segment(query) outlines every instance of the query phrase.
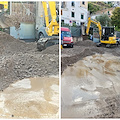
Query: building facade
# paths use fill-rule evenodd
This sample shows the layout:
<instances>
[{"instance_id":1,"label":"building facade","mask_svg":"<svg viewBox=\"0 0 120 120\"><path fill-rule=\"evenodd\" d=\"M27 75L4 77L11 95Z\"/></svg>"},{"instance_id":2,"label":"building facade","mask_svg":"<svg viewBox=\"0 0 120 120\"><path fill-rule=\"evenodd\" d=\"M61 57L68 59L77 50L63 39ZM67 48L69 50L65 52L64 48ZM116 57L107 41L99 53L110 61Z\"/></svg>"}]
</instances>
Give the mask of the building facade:
<instances>
[{"instance_id":1,"label":"building facade","mask_svg":"<svg viewBox=\"0 0 120 120\"><path fill-rule=\"evenodd\" d=\"M79 26L83 24L87 24L88 14L88 1L70 1L68 2L66 1L62 2L61 3L61 22L67 24L72 24L70 25L77 24L75 25Z\"/></svg>"}]
</instances>

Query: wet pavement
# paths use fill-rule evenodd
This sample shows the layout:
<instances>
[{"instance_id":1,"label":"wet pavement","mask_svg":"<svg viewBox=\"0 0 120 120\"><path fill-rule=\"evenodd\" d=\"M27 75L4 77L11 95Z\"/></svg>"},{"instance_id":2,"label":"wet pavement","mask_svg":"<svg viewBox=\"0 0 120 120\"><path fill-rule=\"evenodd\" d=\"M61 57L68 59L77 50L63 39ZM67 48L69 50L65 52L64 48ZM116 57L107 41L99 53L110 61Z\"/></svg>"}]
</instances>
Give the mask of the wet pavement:
<instances>
[{"instance_id":1,"label":"wet pavement","mask_svg":"<svg viewBox=\"0 0 120 120\"><path fill-rule=\"evenodd\" d=\"M29 78L18 81L12 84L6 89L4 91L0 92L0 118L9 118L13 119L30 118L58 118L59 116L59 86L58 77L54 76L50 76L52 77L41 77Z\"/></svg>"},{"instance_id":2,"label":"wet pavement","mask_svg":"<svg viewBox=\"0 0 120 120\"><path fill-rule=\"evenodd\" d=\"M114 56L111 54L94 54L96 55L86 57L74 64L68 67L64 71L62 75L62 117L65 118L116 118L120 117L119 113L120 113L120 62L120 57Z\"/></svg>"}]
</instances>

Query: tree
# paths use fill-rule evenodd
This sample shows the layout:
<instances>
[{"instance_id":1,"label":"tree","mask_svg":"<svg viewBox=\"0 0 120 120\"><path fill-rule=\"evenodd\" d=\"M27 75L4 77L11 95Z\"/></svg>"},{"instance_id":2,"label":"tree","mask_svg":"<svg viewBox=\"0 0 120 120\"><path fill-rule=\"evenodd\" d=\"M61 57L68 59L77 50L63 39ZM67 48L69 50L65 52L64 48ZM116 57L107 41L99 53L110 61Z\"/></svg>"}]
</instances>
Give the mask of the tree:
<instances>
[{"instance_id":1,"label":"tree","mask_svg":"<svg viewBox=\"0 0 120 120\"><path fill-rule=\"evenodd\" d=\"M94 6L91 2L88 2L88 10L90 11L90 15L91 14L99 10L99 7L98 6Z\"/></svg>"},{"instance_id":2,"label":"tree","mask_svg":"<svg viewBox=\"0 0 120 120\"><path fill-rule=\"evenodd\" d=\"M111 22L114 27L115 25L115 30L120 31L120 7L116 7L113 12L112 14L113 14L111 17Z\"/></svg>"},{"instance_id":3,"label":"tree","mask_svg":"<svg viewBox=\"0 0 120 120\"><path fill-rule=\"evenodd\" d=\"M99 21L102 26L111 26L111 20L107 14L102 14L104 15L96 16L96 20Z\"/></svg>"}]
</instances>

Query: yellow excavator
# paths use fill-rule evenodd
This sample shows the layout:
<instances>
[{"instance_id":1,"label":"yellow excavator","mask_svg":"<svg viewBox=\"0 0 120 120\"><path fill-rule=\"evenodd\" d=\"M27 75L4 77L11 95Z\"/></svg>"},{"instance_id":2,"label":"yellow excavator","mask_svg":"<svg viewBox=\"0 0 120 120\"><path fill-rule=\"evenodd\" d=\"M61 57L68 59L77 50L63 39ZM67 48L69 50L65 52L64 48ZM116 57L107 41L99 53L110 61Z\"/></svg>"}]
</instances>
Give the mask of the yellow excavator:
<instances>
[{"instance_id":1,"label":"yellow excavator","mask_svg":"<svg viewBox=\"0 0 120 120\"><path fill-rule=\"evenodd\" d=\"M39 40L38 40L37 44L37 48L41 51L47 47L51 46L52 45L59 44L59 25L56 19L57 18L56 9L56 2L54 1L42 1L42 4L44 12L45 22L46 26L41 28L40 30L39 28L37 35L36 35ZM13 16L6 14L6 12L8 8L8 1L1 1L0 3L1 7L0 10L1 8L0 19L0 28L6 28L14 26L17 28L21 27L20 26L20 23L16 20L18 19L13 19L16 17L14 16ZM49 17L49 12L50 10L51 20Z\"/></svg>"},{"instance_id":2,"label":"yellow excavator","mask_svg":"<svg viewBox=\"0 0 120 120\"><path fill-rule=\"evenodd\" d=\"M56 9L56 5L55 1L48 1L49 8L51 15L52 20L49 22L49 18L48 9L47 3L46 1L42 1L42 3L44 11L45 18L46 28L45 26L42 30L42 35L43 33L42 37L39 37L39 39L37 43L37 47L40 51L52 45L59 44L59 35L58 37L59 33L59 24L57 22L56 17L57 19ZM39 35L41 35L41 31L39 29Z\"/></svg>"},{"instance_id":3,"label":"yellow excavator","mask_svg":"<svg viewBox=\"0 0 120 120\"><path fill-rule=\"evenodd\" d=\"M0 11L1 9L0 13L2 13L7 10L8 10L8 1L0 1Z\"/></svg>"},{"instance_id":4,"label":"yellow excavator","mask_svg":"<svg viewBox=\"0 0 120 120\"><path fill-rule=\"evenodd\" d=\"M105 45L107 46L105 47L110 47L112 45L117 45L118 44L116 38L116 36L114 34L114 27L101 27L101 26L100 22L95 20L91 20L90 16L88 19L88 22L86 32L87 36L89 33L91 23L95 24L98 28L99 30L100 43L97 43L98 48L99 47L104 44Z\"/></svg>"}]
</instances>

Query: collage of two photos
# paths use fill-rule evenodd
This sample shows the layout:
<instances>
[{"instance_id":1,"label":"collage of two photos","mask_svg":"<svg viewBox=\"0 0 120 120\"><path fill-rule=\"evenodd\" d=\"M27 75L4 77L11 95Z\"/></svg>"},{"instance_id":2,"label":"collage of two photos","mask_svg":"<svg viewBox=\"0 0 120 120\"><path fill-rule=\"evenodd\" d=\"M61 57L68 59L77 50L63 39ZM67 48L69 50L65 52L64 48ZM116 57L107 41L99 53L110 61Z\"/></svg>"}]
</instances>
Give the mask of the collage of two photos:
<instances>
[{"instance_id":1,"label":"collage of two photos","mask_svg":"<svg viewBox=\"0 0 120 120\"><path fill-rule=\"evenodd\" d=\"M1 53L0 60L0 118L11 119L32 119L59 118L59 44L58 46L59 40L59 2L53 1L4 1L0 2L1 6L0 21L0 55ZM53 29L54 26L54 31Z\"/></svg>"},{"instance_id":2,"label":"collage of two photos","mask_svg":"<svg viewBox=\"0 0 120 120\"><path fill-rule=\"evenodd\" d=\"M0 1L0 78L0 119L56 119L95 118L120 118L120 41L120 1Z\"/></svg>"}]
</instances>

